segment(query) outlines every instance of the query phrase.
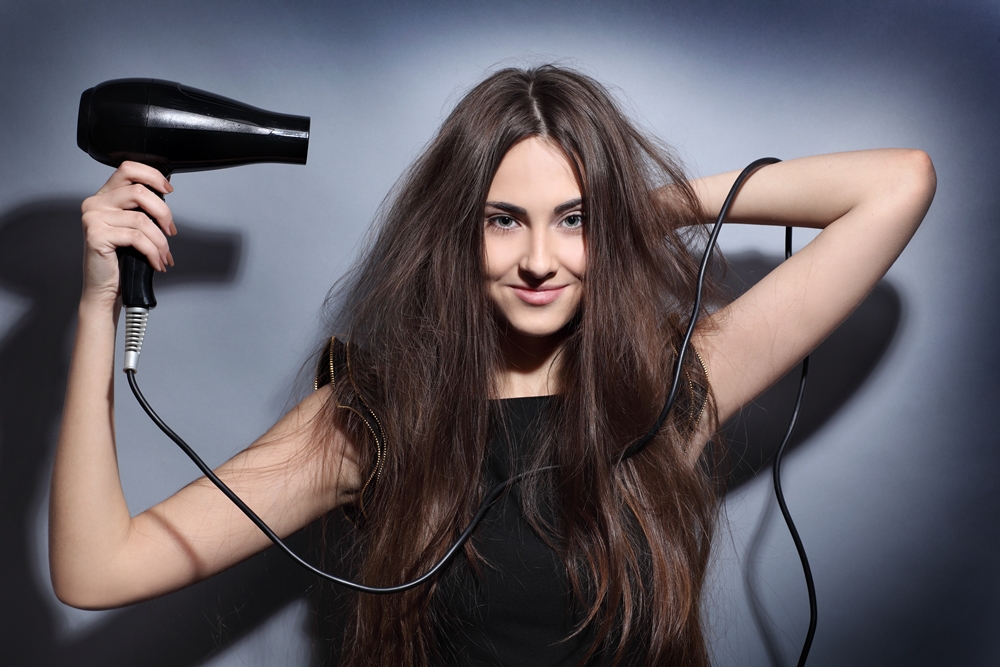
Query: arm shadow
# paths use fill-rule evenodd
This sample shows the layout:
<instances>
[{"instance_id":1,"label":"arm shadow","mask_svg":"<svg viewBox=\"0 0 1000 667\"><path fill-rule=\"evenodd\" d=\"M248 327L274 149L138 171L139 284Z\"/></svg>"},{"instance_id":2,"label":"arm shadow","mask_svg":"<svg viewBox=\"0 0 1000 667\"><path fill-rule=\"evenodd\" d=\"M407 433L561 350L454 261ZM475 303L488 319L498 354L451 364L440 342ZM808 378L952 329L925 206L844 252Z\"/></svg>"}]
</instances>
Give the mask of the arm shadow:
<instances>
[{"instance_id":1,"label":"arm shadow","mask_svg":"<svg viewBox=\"0 0 1000 667\"><path fill-rule=\"evenodd\" d=\"M895 338L901 321L902 304L898 291L883 279L856 310L811 354L809 374L798 419L788 445L788 451L799 447L828 422L856 393L875 369ZM788 426L798 389L800 370L798 365L763 394L742 409L740 413L723 425L721 430L726 449L726 492L732 491L757 475L773 459ZM780 258L752 252L728 257L729 266L724 281L726 290L734 297L740 295L780 263Z\"/></svg>"},{"instance_id":2,"label":"arm shadow","mask_svg":"<svg viewBox=\"0 0 1000 667\"><path fill-rule=\"evenodd\" d=\"M0 288L27 299L30 307L0 340L0 526L4 538L0 543L0 641L9 664L118 666L141 664L158 667L202 664L294 601L308 596L319 626L336 634L340 621L317 613L315 581L284 557L269 550L221 574L182 591L128 607L70 636L64 636L52 596L38 579L33 530L39 501L46 489L68 371L68 337L73 329L81 283L79 197L61 197L30 202L0 214ZM901 304L897 291L883 281L849 319L816 350L800 420L789 447L797 447L826 423L866 380L890 345L900 322ZM797 374L793 371L723 427L731 464L727 490L735 489L757 474L773 456L790 415L797 385ZM185 261L157 280L157 290L175 285L232 283L237 277L242 239L238 233L205 230L189 223L170 245ZM777 264L779 259L754 254L731 257L728 287L737 295ZM295 540L298 549L309 550L309 541L301 533ZM313 654L314 664L325 650L316 639Z\"/></svg>"},{"instance_id":3,"label":"arm shadow","mask_svg":"<svg viewBox=\"0 0 1000 667\"><path fill-rule=\"evenodd\" d=\"M81 256L80 197L54 197L32 201L0 213L0 288L26 299L27 309L0 340L0 532L0 641L5 665L99 665L110 667L141 664L156 667L202 664L294 601L304 597L312 583L287 557L268 551L188 589L119 610L72 633L65 633L57 602L39 574L36 533L40 499L45 496L68 372L68 340L74 326L81 284ZM170 241L174 254L184 259L169 274L157 276L157 291L181 284L228 284L236 280L243 240L238 232L209 230L192 223L181 224L185 232ZM302 533L293 540L301 550L309 546Z\"/></svg>"}]
</instances>

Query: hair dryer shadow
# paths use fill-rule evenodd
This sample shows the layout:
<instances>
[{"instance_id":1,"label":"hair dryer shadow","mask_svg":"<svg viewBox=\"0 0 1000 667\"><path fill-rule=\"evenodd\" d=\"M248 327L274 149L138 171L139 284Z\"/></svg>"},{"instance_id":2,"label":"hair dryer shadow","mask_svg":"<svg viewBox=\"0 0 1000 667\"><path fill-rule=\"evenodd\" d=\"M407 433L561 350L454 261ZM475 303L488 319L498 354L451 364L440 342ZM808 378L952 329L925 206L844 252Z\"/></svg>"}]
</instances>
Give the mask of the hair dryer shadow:
<instances>
[{"instance_id":1,"label":"hair dryer shadow","mask_svg":"<svg viewBox=\"0 0 1000 667\"><path fill-rule=\"evenodd\" d=\"M192 588L115 612L69 635L61 630L66 623L49 587L39 547L45 540L40 504L44 498L67 377L69 341L81 288L80 260L82 244L79 196L35 201L0 214L0 288L28 300L27 308L4 334L0 346L0 552L0 640L5 665L132 665L171 666L200 664L219 649L247 634L290 602L303 596L311 581L283 556L265 553ZM173 285L232 283L237 276L243 240L235 231L210 231L179 221L180 234L170 240L178 264L159 282L163 289ZM306 550L300 537L298 549Z\"/></svg>"}]
</instances>

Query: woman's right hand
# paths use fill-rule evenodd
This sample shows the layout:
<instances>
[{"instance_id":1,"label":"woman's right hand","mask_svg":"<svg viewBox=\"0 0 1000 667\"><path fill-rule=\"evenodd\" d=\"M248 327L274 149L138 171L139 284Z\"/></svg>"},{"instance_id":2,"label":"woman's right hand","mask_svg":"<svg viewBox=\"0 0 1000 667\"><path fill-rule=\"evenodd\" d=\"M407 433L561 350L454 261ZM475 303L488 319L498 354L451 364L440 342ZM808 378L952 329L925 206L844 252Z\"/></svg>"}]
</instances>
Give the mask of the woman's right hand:
<instances>
[{"instance_id":1,"label":"woman's right hand","mask_svg":"<svg viewBox=\"0 0 1000 667\"><path fill-rule=\"evenodd\" d=\"M157 193L167 194L174 191L168 180L157 169L135 162L125 161L111 176L95 195L84 200L81 208L84 240L84 277L83 298L95 298L114 303L120 293L116 248L131 246L146 256L153 268L162 272L174 264L166 237L177 234L170 209Z\"/></svg>"}]
</instances>

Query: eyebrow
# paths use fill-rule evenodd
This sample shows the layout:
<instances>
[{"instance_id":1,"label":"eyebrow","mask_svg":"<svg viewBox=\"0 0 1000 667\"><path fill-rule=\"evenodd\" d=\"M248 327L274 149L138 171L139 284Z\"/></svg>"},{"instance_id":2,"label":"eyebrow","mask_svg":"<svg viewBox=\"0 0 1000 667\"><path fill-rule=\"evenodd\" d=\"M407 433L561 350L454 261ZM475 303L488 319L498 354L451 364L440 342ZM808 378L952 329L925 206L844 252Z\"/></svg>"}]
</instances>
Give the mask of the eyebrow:
<instances>
[{"instance_id":1,"label":"eyebrow","mask_svg":"<svg viewBox=\"0 0 1000 667\"><path fill-rule=\"evenodd\" d=\"M581 206L583 202L582 198L578 198L569 200L555 207L554 211L557 215L565 212L577 207Z\"/></svg>"},{"instance_id":2,"label":"eyebrow","mask_svg":"<svg viewBox=\"0 0 1000 667\"><path fill-rule=\"evenodd\" d=\"M526 216L528 212L524 208L505 202L487 201L486 206L514 215ZM554 213L557 215L582 205L583 201L582 198L575 198L558 205L554 209Z\"/></svg>"}]
</instances>

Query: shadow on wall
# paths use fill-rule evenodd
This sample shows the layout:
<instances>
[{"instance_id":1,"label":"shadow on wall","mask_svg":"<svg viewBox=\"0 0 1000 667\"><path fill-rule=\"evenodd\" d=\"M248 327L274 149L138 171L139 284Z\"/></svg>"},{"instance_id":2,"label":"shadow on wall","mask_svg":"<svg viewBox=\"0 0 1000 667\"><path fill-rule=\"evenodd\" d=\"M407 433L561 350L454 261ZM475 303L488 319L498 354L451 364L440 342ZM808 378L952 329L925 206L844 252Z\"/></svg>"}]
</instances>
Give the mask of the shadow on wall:
<instances>
[{"instance_id":1,"label":"shadow on wall","mask_svg":"<svg viewBox=\"0 0 1000 667\"><path fill-rule=\"evenodd\" d=\"M0 343L0 555L0 642L7 665L65 665L113 667L140 664L152 667L200 664L253 630L292 601L305 597L316 582L284 556L269 550L209 580L170 595L128 607L68 638L58 636L58 619L47 592L36 582L31 532L37 498L44 492L68 373L67 339L73 327L81 285L79 203L82 197L33 202L0 215L0 287L30 300L30 307ZM790 446L801 444L841 407L870 374L893 338L900 318L900 301L894 289L881 283L869 299L816 351L799 427ZM793 371L725 428L733 456L731 489L749 479L773 456L790 414L798 379ZM157 280L157 289L170 289L171 285L232 282L242 245L239 234L202 231L184 223L185 233L170 242L186 262ZM731 257L730 287L737 294L777 264L777 260L755 255ZM310 550L309 541L300 533L291 543L300 552ZM337 627L328 614L314 614L326 628Z\"/></svg>"},{"instance_id":2,"label":"shadow on wall","mask_svg":"<svg viewBox=\"0 0 1000 667\"><path fill-rule=\"evenodd\" d=\"M854 313L811 354L809 375L800 412L787 449L798 447L823 426L850 399L876 367L895 336L900 322L902 307L898 291L885 281L881 281ZM775 454L787 429L797 394L801 369L799 365L722 427L723 435L728 446L728 473L727 490L732 490L750 479L767 466ZM780 258L751 253L728 256L729 266L725 280L726 289L736 297L780 264Z\"/></svg>"},{"instance_id":3,"label":"shadow on wall","mask_svg":"<svg viewBox=\"0 0 1000 667\"><path fill-rule=\"evenodd\" d=\"M293 600L302 597L310 582L284 557L264 553L208 581L180 592L120 610L69 639L57 636L58 619L47 592L36 582L32 530L37 500L45 490L68 371L67 339L73 329L81 285L81 264L80 197L33 202L0 215L0 287L30 300L29 309L0 342L0 536L0 641L5 665L179 666L201 664L217 650L242 637ZM241 237L233 232L208 232L184 223L185 233L170 241L175 251L184 255L185 262L157 280L158 290L181 284L233 282L240 255Z\"/></svg>"}]
</instances>

